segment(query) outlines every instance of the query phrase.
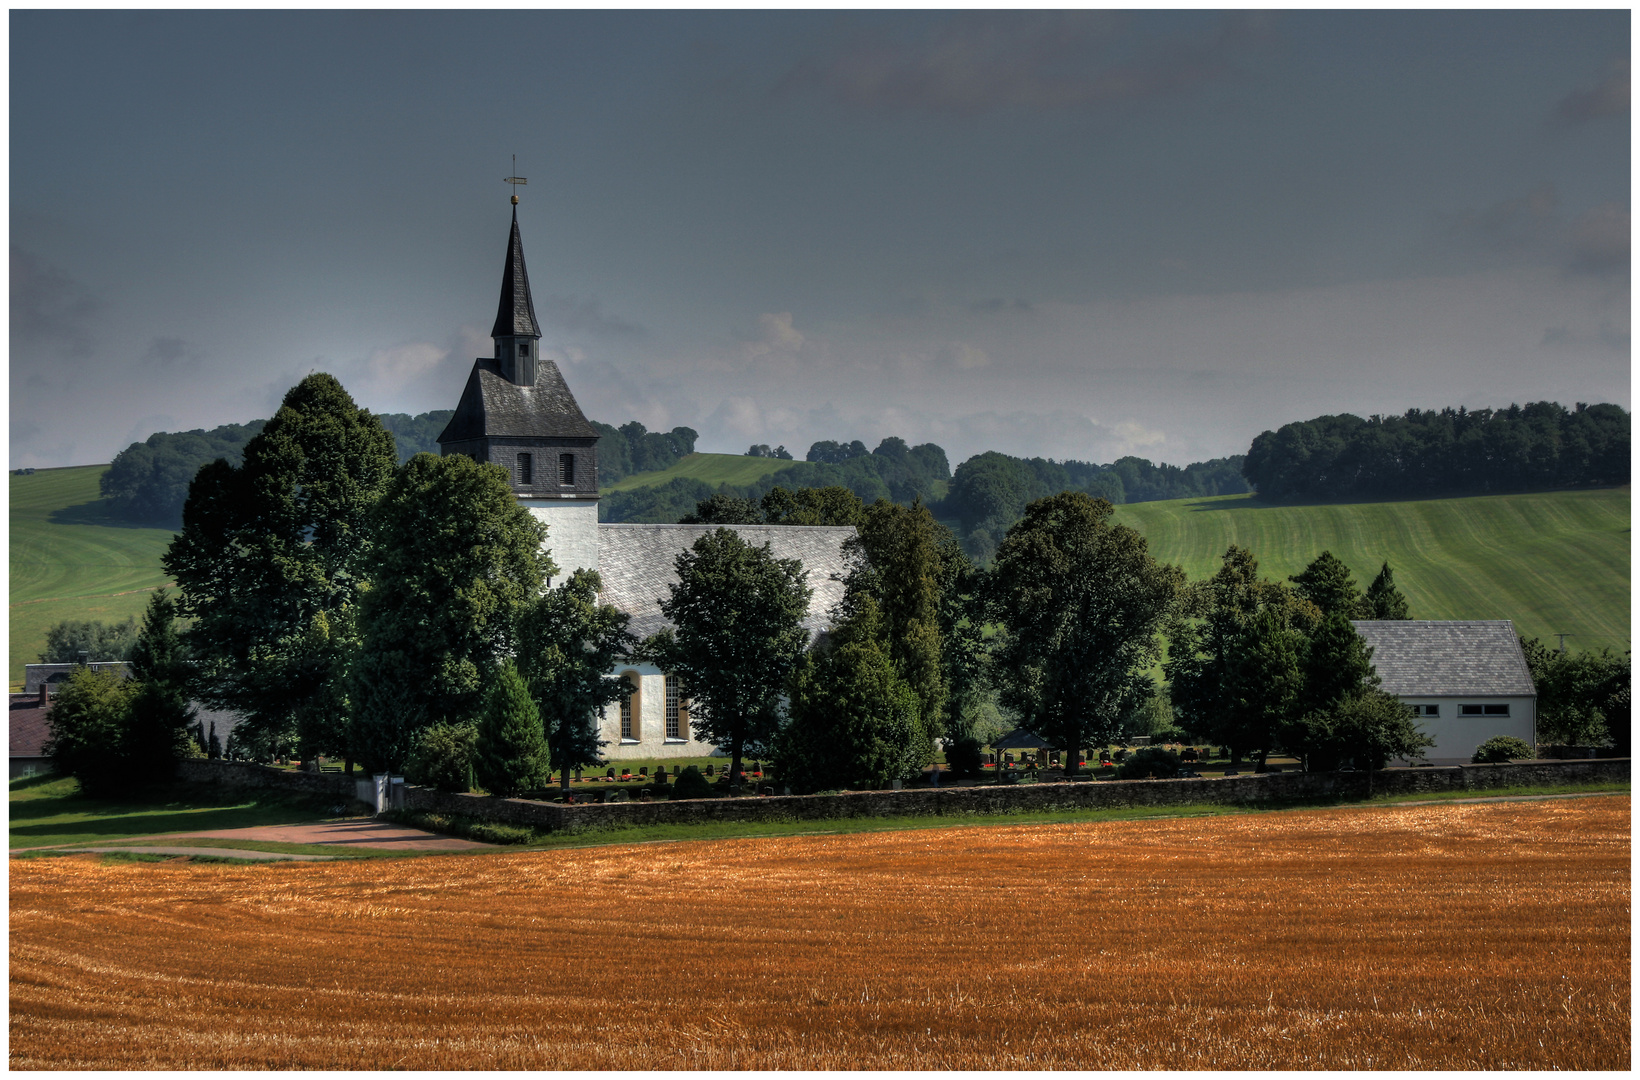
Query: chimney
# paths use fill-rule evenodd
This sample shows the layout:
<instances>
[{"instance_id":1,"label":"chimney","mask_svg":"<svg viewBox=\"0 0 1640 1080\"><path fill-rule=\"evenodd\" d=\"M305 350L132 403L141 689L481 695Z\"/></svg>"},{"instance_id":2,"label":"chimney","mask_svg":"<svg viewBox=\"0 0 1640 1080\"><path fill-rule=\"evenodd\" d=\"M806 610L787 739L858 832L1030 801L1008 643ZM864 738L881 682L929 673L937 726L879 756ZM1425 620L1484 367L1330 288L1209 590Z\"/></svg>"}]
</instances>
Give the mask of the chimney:
<instances>
[{"instance_id":1,"label":"chimney","mask_svg":"<svg viewBox=\"0 0 1640 1080\"><path fill-rule=\"evenodd\" d=\"M48 694L48 687L46 683L42 682L39 686L39 698L38 707L45 708L49 705Z\"/></svg>"}]
</instances>

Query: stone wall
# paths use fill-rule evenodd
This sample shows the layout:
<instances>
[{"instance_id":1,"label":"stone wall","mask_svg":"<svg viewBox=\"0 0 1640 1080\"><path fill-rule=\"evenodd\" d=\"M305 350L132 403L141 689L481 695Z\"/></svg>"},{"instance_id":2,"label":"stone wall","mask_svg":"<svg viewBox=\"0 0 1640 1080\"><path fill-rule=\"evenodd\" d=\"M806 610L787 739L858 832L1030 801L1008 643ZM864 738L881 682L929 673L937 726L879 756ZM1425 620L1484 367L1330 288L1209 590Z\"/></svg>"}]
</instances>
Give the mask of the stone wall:
<instances>
[{"instance_id":1,"label":"stone wall","mask_svg":"<svg viewBox=\"0 0 1640 1080\"><path fill-rule=\"evenodd\" d=\"M352 777L337 773L308 773L281 769L245 762L233 762L200 758L182 760L177 763L177 780L189 783L213 785L236 789L276 789L332 795L352 799L355 794L355 780L362 778L362 774Z\"/></svg>"},{"instance_id":2,"label":"stone wall","mask_svg":"<svg viewBox=\"0 0 1640 1080\"><path fill-rule=\"evenodd\" d=\"M1456 791L1482 792L1503 786L1629 781L1631 764L1626 758L1390 769L1372 773L1281 773L1166 780L1092 781L856 792L827 795L749 797L647 802L561 804L450 793L413 786L405 787L406 808L530 826L553 832L571 832L617 825L686 824L709 822L805 821L860 817L926 816L1193 805L1258 805ZM179 778L247 787L283 787L353 796L353 779L336 774L296 773L248 764L197 760L179 764Z\"/></svg>"}]
</instances>

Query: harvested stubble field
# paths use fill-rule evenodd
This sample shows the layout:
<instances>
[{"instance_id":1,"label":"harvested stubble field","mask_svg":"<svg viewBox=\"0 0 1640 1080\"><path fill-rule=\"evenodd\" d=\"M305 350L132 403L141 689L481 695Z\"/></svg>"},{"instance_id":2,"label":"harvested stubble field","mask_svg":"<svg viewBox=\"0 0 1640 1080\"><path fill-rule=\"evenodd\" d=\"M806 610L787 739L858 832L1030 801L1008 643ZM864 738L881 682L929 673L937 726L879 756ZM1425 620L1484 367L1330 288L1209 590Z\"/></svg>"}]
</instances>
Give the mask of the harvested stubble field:
<instances>
[{"instance_id":1,"label":"harvested stubble field","mask_svg":"<svg viewBox=\"0 0 1640 1080\"><path fill-rule=\"evenodd\" d=\"M10 1065L14 1068L1183 1068L1627 1068L1629 1064L1629 798L1605 797L1534 803L1295 811L1206 819L1016 826L644 845L378 862L265 866L114 864L79 858L11 863Z\"/></svg>"}]
</instances>

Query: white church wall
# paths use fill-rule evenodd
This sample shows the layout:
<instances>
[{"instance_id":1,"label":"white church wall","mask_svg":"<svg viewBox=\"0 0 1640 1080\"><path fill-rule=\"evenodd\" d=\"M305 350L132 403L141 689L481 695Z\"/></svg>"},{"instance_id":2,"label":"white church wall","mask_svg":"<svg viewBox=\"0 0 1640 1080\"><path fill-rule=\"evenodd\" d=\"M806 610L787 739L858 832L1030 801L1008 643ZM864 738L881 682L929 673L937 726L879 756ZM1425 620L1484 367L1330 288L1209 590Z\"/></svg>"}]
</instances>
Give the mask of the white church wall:
<instances>
[{"instance_id":1,"label":"white church wall","mask_svg":"<svg viewBox=\"0 0 1640 1080\"><path fill-rule=\"evenodd\" d=\"M553 500L522 498L518 501L537 519L549 527L546 546L559 570L549 582L549 587L555 587L577 569L599 570L598 515L597 500Z\"/></svg>"},{"instance_id":2,"label":"white church wall","mask_svg":"<svg viewBox=\"0 0 1640 1080\"><path fill-rule=\"evenodd\" d=\"M707 757L717 752L715 747L694 737L692 729L687 739L671 740L665 738L665 676L659 669L650 664L629 664L616 667L614 674L637 673L639 690L635 696L634 718L636 739L624 740L621 736L621 705L614 702L603 710L599 726L600 738L607 744L602 748L605 759L613 762L625 760Z\"/></svg>"}]
</instances>

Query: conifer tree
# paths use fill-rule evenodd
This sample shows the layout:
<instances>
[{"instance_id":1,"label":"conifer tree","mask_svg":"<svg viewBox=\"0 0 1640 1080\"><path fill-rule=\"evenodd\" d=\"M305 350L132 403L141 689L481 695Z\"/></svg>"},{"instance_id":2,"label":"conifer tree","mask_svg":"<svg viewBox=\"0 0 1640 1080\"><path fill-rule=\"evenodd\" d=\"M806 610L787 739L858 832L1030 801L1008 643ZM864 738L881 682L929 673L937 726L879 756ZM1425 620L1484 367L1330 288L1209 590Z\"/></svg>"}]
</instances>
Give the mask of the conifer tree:
<instances>
[{"instance_id":1,"label":"conifer tree","mask_svg":"<svg viewBox=\"0 0 1640 1080\"><path fill-rule=\"evenodd\" d=\"M515 665L509 661L497 665L477 726L477 740L473 760L473 772L478 784L495 796L510 797L544 784L550 776L550 763L539 711Z\"/></svg>"},{"instance_id":2,"label":"conifer tree","mask_svg":"<svg viewBox=\"0 0 1640 1080\"><path fill-rule=\"evenodd\" d=\"M1386 559L1378 574L1368 588L1360 608L1360 618L1375 620L1410 620L1408 601L1395 585L1391 569Z\"/></svg>"},{"instance_id":3,"label":"conifer tree","mask_svg":"<svg viewBox=\"0 0 1640 1080\"><path fill-rule=\"evenodd\" d=\"M183 642L176 628L176 605L161 588L151 596L131 656L132 677L138 688L131 697L130 709L122 739L121 755L134 783L171 781L177 759L194 755L192 733L197 716L189 701L188 670Z\"/></svg>"},{"instance_id":4,"label":"conifer tree","mask_svg":"<svg viewBox=\"0 0 1640 1080\"><path fill-rule=\"evenodd\" d=\"M1311 602L1324 614L1342 613L1346 618L1355 617L1361 600L1361 593L1347 565L1327 551L1323 551L1302 573L1289 577L1300 597Z\"/></svg>"}]
</instances>

